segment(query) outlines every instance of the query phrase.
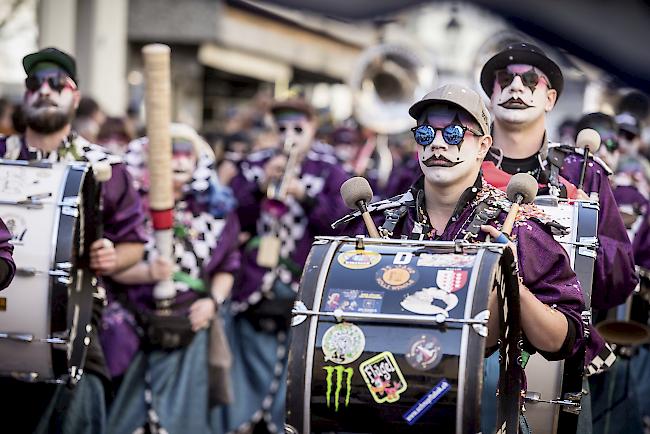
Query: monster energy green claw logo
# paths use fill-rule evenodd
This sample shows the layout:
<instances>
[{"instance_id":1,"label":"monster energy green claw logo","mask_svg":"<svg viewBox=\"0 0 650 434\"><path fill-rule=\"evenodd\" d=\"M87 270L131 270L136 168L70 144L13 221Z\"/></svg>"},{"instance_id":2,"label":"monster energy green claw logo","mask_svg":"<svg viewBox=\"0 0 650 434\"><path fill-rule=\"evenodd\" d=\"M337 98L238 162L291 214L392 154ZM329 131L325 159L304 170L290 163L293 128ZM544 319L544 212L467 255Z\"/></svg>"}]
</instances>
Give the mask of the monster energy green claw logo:
<instances>
[{"instance_id":1,"label":"monster energy green claw logo","mask_svg":"<svg viewBox=\"0 0 650 434\"><path fill-rule=\"evenodd\" d=\"M334 394L335 411L338 413L340 393L342 387L344 373L346 376L346 384L345 407L347 407L349 403L351 384L351 378L354 372L352 368L348 367L346 368L342 366L327 366L323 367L327 374L326 378L327 386L326 393L327 407L330 407L332 384L332 377L335 372L336 376L336 386Z\"/></svg>"}]
</instances>

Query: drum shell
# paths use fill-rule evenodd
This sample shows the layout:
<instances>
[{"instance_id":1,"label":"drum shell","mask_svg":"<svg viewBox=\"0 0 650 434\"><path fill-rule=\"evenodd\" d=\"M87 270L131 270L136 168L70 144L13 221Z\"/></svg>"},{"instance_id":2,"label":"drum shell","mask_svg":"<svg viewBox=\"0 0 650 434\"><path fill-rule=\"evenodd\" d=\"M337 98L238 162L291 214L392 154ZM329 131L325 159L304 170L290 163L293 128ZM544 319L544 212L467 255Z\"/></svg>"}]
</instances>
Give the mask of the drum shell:
<instances>
[{"instance_id":1,"label":"drum shell","mask_svg":"<svg viewBox=\"0 0 650 434\"><path fill-rule=\"evenodd\" d=\"M469 325L450 327L444 331L435 326L419 326L412 324L351 321L363 331L366 343L362 355L351 363L340 366L325 360L322 348L324 332L336 323L333 317L313 317L294 327L290 354L287 399L288 424L300 432L442 432L480 432L479 414L485 342ZM349 240L345 242L321 240L315 242L305 267L298 298L311 310L332 311L327 305L328 296L338 289L359 289L382 294L381 312L405 315L415 315L401 307L400 302L405 296L429 286L436 286L438 269L455 270L467 273L467 282L457 293L459 304L448 312L451 318L470 318L487 309L487 293L494 285L500 254L483 249L476 250L464 257L474 256L470 267L426 267L417 265L419 253L435 251L406 241L402 245L383 246L366 244L365 248L380 253L382 258L380 262L366 269L346 269L337 261L341 253L354 249L354 242ZM378 403L374 401L359 371L360 363L384 351L391 351L408 385L397 402ZM443 355L439 364L428 370L417 370L404 359L410 343L420 335L432 335L441 345ZM413 268L418 274L418 280L411 286L402 290L388 290L377 284L378 276L383 268L393 266L393 262ZM420 417L415 424L408 426L403 415L444 378L451 384L451 389ZM342 379L337 410L333 398L338 378L329 380L329 400L327 366L351 368L350 391L346 390L347 377ZM395 259L398 252L415 254L409 263ZM436 254L454 256L453 246L442 249L438 246ZM345 405L345 398L349 398L349 405Z\"/></svg>"},{"instance_id":2,"label":"drum shell","mask_svg":"<svg viewBox=\"0 0 650 434\"><path fill-rule=\"evenodd\" d=\"M7 310L0 313L0 333L16 334L32 337L31 342L12 339L0 339L0 375L14 377L22 380L56 382L69 381L71 370L77 375L83 371L90 320L92 312L93 275L87 271L89 260L89 248L96 235L90 228L99 227L98 190L89 165L85 163L46 163L3 162L3 172L13 174L15 185L23 185L26 191L15 190L4 198L21 198L35 193L52 195L41 199L42 207L36 208L5 204L0 205L0 216L4 220L19 219L24 223L22 228L13 225L14 258L17 268L17 274L11 285L0 294L6 301ZM20 178L27 182L16 182Z\"/></svg>"}]
</instances>

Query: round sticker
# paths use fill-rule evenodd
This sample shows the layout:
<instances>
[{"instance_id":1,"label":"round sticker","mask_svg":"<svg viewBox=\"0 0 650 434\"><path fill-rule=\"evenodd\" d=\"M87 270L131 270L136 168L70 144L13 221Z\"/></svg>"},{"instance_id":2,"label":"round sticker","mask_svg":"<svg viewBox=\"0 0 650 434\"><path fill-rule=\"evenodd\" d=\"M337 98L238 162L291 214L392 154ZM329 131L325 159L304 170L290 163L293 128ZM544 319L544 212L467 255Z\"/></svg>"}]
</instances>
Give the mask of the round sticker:
<instances>
[{"instance_id":1,"label":"round sticker","mask_svg":"<svg viewBox=\"0 0 650 434\"><path fill-rule=\"evenodd\" d=\"M419 275L415 268L405 265L393 265L384 267L376 273L376 277L377 283L383 288L390 290L401 290L410 286L416 282Z\"/></svg>"},{"instance_id":2,"label":"round sticker","mask_svg":"<svg viewBox=\"0 0 650 434\"><path fill-rule=\"evenodd\" d=\"M365 347L365 337L361 329L357 326L351 323L344 322L330 327L325 333L323 337L322 345L325 361L329 361L339 364L348 364L353 362L361 356Z\"/></svg>"},{"instance_id":3,"label":"round sticker","mask_svg":"<svg viewBox=\"0 0 650 434\"><path fill-rule=\"evenodd\" d=\"M418 370L428 370L432 369L439 364L442 359L442 349L438 341L434 336L427 334L423 334L411 340L408 351L405 355L405 357L410 366Z\"/></svg>"},{"instance_id":4,"label":"round sticker","mask_svg":"<svg viewBox=\"0 0 650 434\"><path fill-rule=\"evenodd\" d=\"M381 259L381 255L377 252L365 250L353 250L349 251L343 252L338 255L338 260L339 264L346 268L353 269L364 269L369 268L379 263Z\"/></svg>"}]
</instances>

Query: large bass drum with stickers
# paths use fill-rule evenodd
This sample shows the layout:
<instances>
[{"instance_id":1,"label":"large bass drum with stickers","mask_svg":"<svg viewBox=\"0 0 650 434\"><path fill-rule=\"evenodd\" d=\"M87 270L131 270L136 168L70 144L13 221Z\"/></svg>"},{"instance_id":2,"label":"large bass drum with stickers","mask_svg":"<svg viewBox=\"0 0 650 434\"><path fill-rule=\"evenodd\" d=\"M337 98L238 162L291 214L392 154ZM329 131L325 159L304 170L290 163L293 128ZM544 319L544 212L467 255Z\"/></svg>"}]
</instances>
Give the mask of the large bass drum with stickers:
<instances>
[{"instance_id":1,"label":"large bass drum with stickers","mask_svg":"<svg viewBox=\"0 0 650 434\"><path fill-rule=\"evenodd\" d=\"M489 291L496 288L501 309L501 372L498 419L502 432L517 433L522 388L518 286L511 251L503 245L363 238L339 238L319 237L314 243L304 269L292 325L293 334L289 357L286 432L295 433L480 433L480 402L487 331Z\"/></svg>"},{"instance_id":2,"label":"large bass drum with stickers","mask_svg":"<svg viewBox=\"0 0 650 434\"><path fill-rule=\"evenodd\" d=\"M0 295L0 375L27 381L75 383L81 378L89 339L95 277L89 270L89 245L98 237L96 232L101 227L99 219L99 191L89 164L81 162L67 163L0 161L0 215L12 234L13 256L17 267L15 279Z\"/></svg>"}]
</instances>

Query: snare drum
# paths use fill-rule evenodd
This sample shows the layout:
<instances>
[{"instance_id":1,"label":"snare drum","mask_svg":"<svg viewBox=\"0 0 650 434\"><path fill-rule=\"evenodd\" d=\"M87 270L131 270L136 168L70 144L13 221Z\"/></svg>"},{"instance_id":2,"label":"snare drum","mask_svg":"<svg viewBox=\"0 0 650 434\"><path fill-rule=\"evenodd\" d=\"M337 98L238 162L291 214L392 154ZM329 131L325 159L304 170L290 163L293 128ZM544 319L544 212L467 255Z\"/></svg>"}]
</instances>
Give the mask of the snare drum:
<instances>
[{"instance_id":1,"label":"snare drum","mask_svg":"<svg viewBox=\"0 0 650 434\"><path fill-rule=\"evenodd\" d=\"M526 418L534 433L549 434L559 432L574 432L577 421L576 407L570 405L562 407L561 403L570 401L579 402L581 394L584 362L584 354L577 355L565 361L548 361L537 353L530 357L526 367L526 372L528 396L538 398L545 401L556 401L556 404L531 399L526 407ZM586 313L591 309L591 292L595 261L597 253L597 234L599 205L597 199L582 201L570 201L540 195L534 203L555 221L568 228L568 233L554 237L566 249L572 267L581 285L585 299ZM568 411L560 412L561 407Z\"/></svg>"},{"instance_id":2,"label":"snare drum","mask_svg":"<svg viewBox=\"0 0 650 434\"><path fill-rule=\"evenodd\" d=\"M337 432L354 433L475 433L480 431L480 405L488 311L488 292L496 286L499 294L506 294L508 309L501 317L513 322L509 327L502 326L502 339L508 346L508 372L509 384L501 383L510 392L499 395L500 426L505 426L504 432L517 432L522 374L517 365L520 334L517 292L510 305L509 295L516 286L516 277L509 281L505 276L514 276L510 249L510 266L503 265L503 245L473 244L456 244L451 242L319 237L314 243L303 272L297 306L294 313L288 372L286 432L313 433Z\"/></svg>"},{"instance_id":3,"label":"snare drum","mask_svg":"<svg viewBox=\"0 0 650 434\"><path fill-rule=\"evenodd\" d=\"M0 293L4 307L0 312L0 375L27 381L76 382L81 377L88 343L95 279L88 269L90 244L97 238L93 228L99 228L98 191L89 165L85 163L29 163L21 161L0 161L0 216L12 233L13 255L17 268L15 277L10 286Z\"/></svg>"}]
</instances>

